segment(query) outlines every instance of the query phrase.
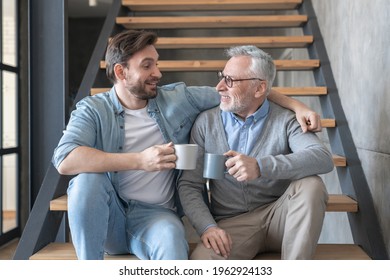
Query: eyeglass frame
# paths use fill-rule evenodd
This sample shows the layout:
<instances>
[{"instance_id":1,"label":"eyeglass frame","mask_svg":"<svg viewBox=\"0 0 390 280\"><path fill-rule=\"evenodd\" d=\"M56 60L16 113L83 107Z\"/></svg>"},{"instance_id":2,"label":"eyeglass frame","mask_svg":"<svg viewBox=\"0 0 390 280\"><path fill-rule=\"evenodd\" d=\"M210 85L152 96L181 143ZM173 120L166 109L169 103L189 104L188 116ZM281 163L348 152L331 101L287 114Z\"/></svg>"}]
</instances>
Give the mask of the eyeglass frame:
<instances>
[{"instance_id":1,"label":"eyeglass frame","mask_svg":"<svg viewBox=\"0 0 390 280\"><path fill-rule=\"evenodd\" d=\"M265 81L264 79L256 78L248 78L238 79L234 79L228 75L224 75L222 71L218 71L217 74L217 76L220 82L223 78L227 87L231 88L233 87L233 83L237 81L257 80L264 81Z\"/></svg>"}]
</instances>

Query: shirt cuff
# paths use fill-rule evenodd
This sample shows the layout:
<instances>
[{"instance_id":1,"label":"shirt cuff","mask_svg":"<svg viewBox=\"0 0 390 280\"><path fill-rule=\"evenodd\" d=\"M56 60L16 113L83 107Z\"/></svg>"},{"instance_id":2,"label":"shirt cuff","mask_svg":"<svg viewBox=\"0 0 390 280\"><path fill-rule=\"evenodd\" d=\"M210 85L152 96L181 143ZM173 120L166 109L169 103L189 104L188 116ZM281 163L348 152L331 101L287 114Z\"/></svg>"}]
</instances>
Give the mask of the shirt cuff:
<instances>
[{"instance_id":1,"label":"shirt cuff","mask_svg":"<svg viewBox=\"0 0 390 280\"><path fill-rule=\"evenodd\" d=\"M213 224L215 223L211 224L208 224L210 225L206 226L202 232L202 234L208 229L212 227L217 227L217 224Z\"/></svg>"}]
</instances>

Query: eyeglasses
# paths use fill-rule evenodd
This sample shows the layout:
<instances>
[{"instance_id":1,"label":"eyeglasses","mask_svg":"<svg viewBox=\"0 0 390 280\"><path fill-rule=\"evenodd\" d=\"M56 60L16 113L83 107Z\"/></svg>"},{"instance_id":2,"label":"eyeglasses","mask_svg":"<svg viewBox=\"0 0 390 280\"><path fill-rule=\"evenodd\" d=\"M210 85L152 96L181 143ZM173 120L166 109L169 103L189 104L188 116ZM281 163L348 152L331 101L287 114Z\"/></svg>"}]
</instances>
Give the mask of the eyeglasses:
<instances>
[{"instance_id":1,"label":"eyeglasses","mask_svg":"<svg viewBox=\"0 0 390 280\"><path fill-rule=\"evenodd\" d=\"M223 78L225 83L230 89L233 85L233 82L240 81L252 80L256 80L265 81L262 79L258 78L254 78L238 79L234 79L227 75L223 75L222 71L220 71L217 73L219 81L221 81Z\"/></svg>"}]
</instances>

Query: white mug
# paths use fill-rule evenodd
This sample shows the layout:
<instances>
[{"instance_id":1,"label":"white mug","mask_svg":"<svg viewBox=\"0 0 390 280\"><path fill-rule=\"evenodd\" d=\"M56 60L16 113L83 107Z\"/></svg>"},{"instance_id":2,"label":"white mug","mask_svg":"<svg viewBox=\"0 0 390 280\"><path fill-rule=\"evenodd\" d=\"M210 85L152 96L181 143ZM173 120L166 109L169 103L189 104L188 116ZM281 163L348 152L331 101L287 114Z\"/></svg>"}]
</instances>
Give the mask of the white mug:
<instances>
[{"instance_id":1,"label":"white mug","mask_svg":"<svg viewBox=\"0 0 390 280\"><path fill-rule=\"evenodd\" d=\"M196 168L196 165L198 153L198 145L196 144L175 144L174 146L175 152L177 159L175 163L176 165L176 169L187 170L191 170Z\"/></svg>"}]
</instances>

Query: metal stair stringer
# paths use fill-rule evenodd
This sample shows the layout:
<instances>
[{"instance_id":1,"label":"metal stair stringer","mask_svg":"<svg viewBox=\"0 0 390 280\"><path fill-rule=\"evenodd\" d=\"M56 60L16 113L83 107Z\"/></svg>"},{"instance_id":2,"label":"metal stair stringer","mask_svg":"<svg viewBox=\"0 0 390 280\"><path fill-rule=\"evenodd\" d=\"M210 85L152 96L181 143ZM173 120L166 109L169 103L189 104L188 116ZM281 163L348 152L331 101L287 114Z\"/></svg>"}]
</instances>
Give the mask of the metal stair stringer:
<instances>
[{"instance_id":1,"label":"metal stair stringer","mask_svg":"<svg viewBox=\"0 0 390 280\"><path fill-rule=\"evenodd\" d=\"M50 243L56 240L57 236L61 236L61 232L59 232L62 223L65 221L63 212L54 212L49 210L50 201L66 193L71 176L64 176L59 174L53 165L50 165L47 171L39 192L36 199L28 220L18 244L13 259L16 260L27 260L32 255ZM64 241L68 241L64 233Z\"/></svg>"}]
</instances>

